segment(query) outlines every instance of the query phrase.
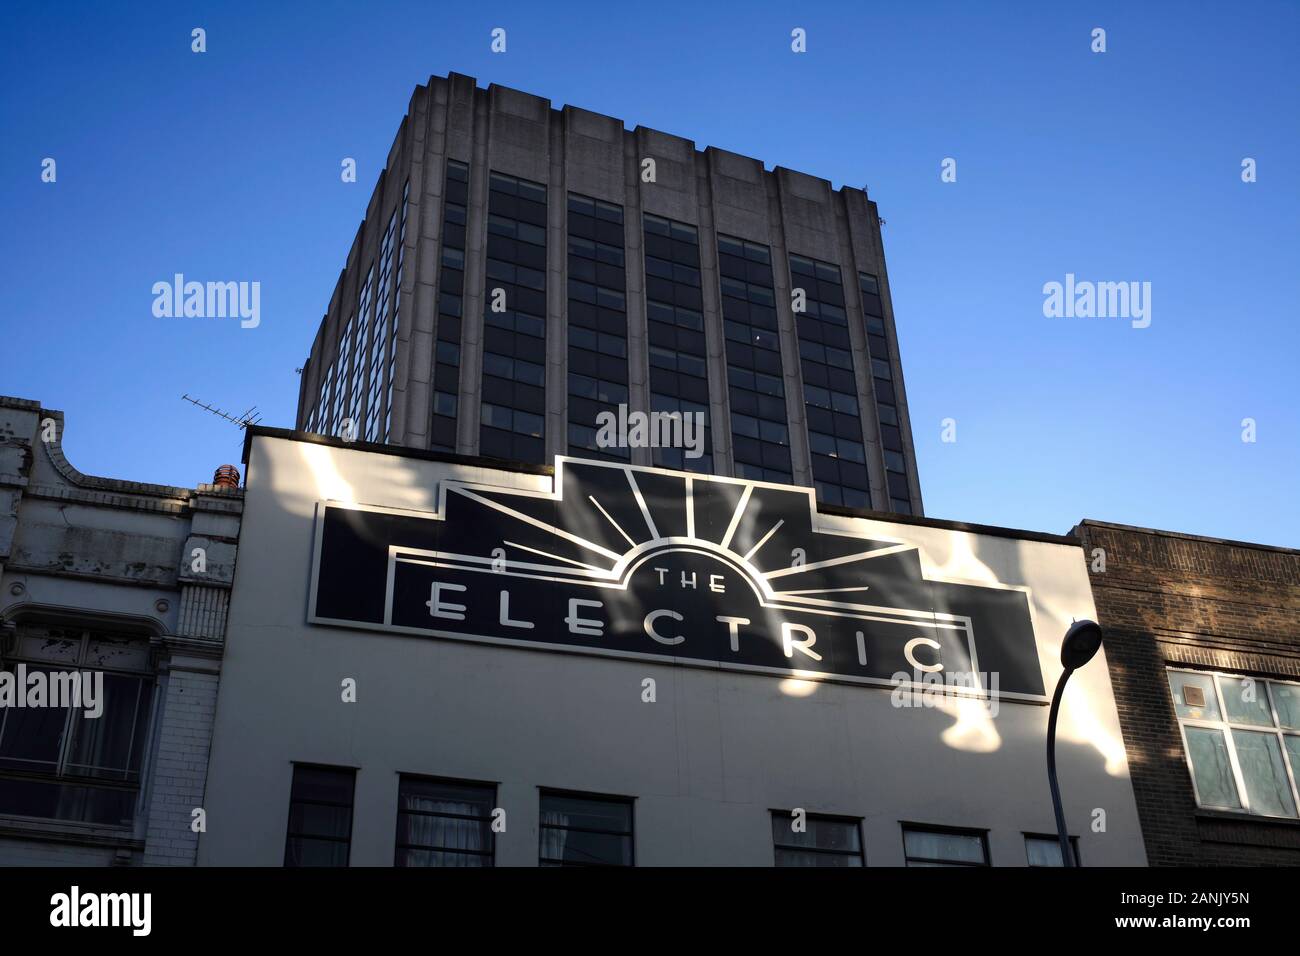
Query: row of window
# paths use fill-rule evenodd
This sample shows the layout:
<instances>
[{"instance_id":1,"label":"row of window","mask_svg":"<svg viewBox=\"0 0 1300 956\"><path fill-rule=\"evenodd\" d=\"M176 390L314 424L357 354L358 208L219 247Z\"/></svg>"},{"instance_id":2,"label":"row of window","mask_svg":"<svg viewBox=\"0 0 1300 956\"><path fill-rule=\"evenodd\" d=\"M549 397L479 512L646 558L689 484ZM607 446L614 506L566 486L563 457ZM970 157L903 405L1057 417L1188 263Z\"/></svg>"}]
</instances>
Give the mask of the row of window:
<instances>
[{"instance_id":1,"label":"row of window","mask_svg":"<svg viewBox=\"0 0 1300 956\"><path fill-rule=\"evenodd\" d=\"M464 278L469 179L468 165L448 159L445 178L440 273L437 298L438 317L436 326L430 437L432 449L454 452L457 440L457 413L459 409L460 353L463 312Z\"/></svg>"},{"instance_id":2,"label":"row of window","mask_svg":"<svg viewBox=\"0 0 1300 956\"><path fill-rule=\"evenodd\" d=\"M543 415L546 259L546 186L493 172L490 176L484 321L498 331L485 334L483 402L534 416ZM568 195L569 445L590 455L628 460L628 450L597 447L594 423L610 402L591 395L622 395L628 383L623 207L577 194ZM771 254L765 245L719 234L718 259L736 473L744 477L788 483L792 477ZM800 292L796 323L816 489L821 500L854 507L870 507L864 444L842 279L837 265L793 254L787 258L792 287ZM643 217L651 393L659 400L708 409L698 232L695 226L648 214ZM459 371L468 167L447 161L431 447L454 451ZM379 306L373 328L368 324L373 268L362 288L355 330L350 318L306 426L326 430L359 413L366 341L372 335L366 438L378 435L381 341L396 341ZM878 279L867 273L858 273L890 509L911 513L909 482ZM544 450L534 429L509 433L485 424L479 446L485 455L541 462ZM656 465L712 471L707 426L704 457L692 462L675 449L655 449ZM378 299L387 301L394 222L390 221L379 263ZM777 387L754 388L760 376ZM501 370L517 368L522 376L503 375ZM400 227L405 232L405 198Z\"/></svg>"},{"instance_id":3,"label":"row of window","mask_svg":"<svg viewBox=\"0 0 1300 956\"><path fill-rule=\"evenodd\" d=\"M719 234L718 238L720 281L724 322L735 473L739 477L789 484L792 480L788 424L779 341L776 328L775 297L770 253L767 246Z\"/></svg>"},{"instance_id":4,"label":"row of window","mask_svg":"<svg viewBox=\"0 0 1300 956\"><path fill-rule=\"evenodd\" d=\"M713 470L709 410L709 393L704 357L707 353L703 329L701 265L697 229L692 225L649 214L643 216L647 311L647 335L650 354L649 380L652 411L687 411L699 413L704 424L702 443L704 455L689 459L681 448L653 448L653 463L658 466L709 473Z\"/></svg>"},{"instance_id":5,"label":"row of window","mask_svg":"<svg viewBox=\"0 0 1300 956\"><path fill-rule=\"evenodd\" d=\"M896 513L911 514L912 510L900 421L896 387L893 376L878 279L873 275L859 272L859 284L866 327L868 354L880 432L890 510Z\"/></svg>"},{"instance_id":6,"label":"row of window","mask_svg":"<svg viewBox=\"0 0 1300 956\"><path fill-rule=\"evenodd\" d=\"M814 482L819 500L849 507L870 508L870 490L847 321L832 317L843 313L844 299L838 266L791 254L789 258L792 287L797 295L795 320L804 384L828 395L829 403L813 403L804 396Z\"/></svg>"},{"instance_id":7,"label":"row of window","mask_svg":"<svg viewBox=\"0 0 1300 956\"><path fill-rule=\"evenodd\" d=\"M499 458L541 463L545 461L544 436L545 393L544 389L546 256L546 186L493 172L489 178L487 256L484 299L483 373L481 391L480 453ZM487 316L507 311L513 313L512 329L487 321ZM518 316L532 317L536 322L520 327Z\"/></svg>"},{"instance_id":8,"label":"row of window","mask_svg":"<svg viewBox=\"0 0 1300 956\"><path fill-rule=\"evenodd\" d=\"M404 185L401 204L395 208L381 238L378 260L370 266L358 295L357 308L344 323L335 355L322 376L316 401L304 420L307 431L329 434L347 434L369 441L387 440L391 433L393 383L395 378L397 333L410 181Z\"/></svg>"},{"instance_id":9,"label":"row of window","mask_svg":"<svg viewBox=\"0 0 1300 956\"><path fill-rule=\"evenodd\" d=\"M502 821L496 785L400 774L393 865L401 867L489 867L495 863L495 835ZM630 798L542 789L539 796L538 857L539 866L632 866L634 862L634 801ZM295 764L284 858L285 866L348 866L356 770L348 768ZM859 819L772 811L773 862L778 866L860 867L866 865ZM908 866L990 866L986 831L903 824L904 855ZM1031 866L1061 866L1060 844L1055 836L1025 834L1026 862ZM1078 862L1077 839L1072 838L1072 850Z\"/></svg>"},{"instance_id":10,"label":"row of window","mask_svg":"<svg viewBox=\"0 0 1300 956\"><path fill-rule=\"evenodd\" d=\"M596 421L603 412L617 414L617 406L628 402L627 326L623 207L576 194L568 194L568 442L571 449L580 449L585 456L623 461L630 460L630 448L619 446L602 447L597 441Z\"/></svg>"}]
</instances>

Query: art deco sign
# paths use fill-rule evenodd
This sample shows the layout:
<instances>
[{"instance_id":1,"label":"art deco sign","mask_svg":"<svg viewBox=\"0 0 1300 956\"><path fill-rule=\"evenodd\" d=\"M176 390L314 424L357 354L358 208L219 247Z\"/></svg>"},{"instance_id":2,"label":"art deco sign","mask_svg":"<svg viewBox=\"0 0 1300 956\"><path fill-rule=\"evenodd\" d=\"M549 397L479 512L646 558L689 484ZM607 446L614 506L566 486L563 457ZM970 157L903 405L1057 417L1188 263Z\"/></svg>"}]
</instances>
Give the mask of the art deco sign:
<instances>
[{"instance_id":1,"label":"art deco sign","mask_svg":"<svg viewBox=\"0 0 1300 956\"><path fill-rule=\"evenodd\" d=\"M901 540L823 528L810 489L559 457L551 494L450 481L442 482L436 514L322 502L318 509L309 619L311 623L728 669L892 686L897 674L997 675L997 689L978 681L972 692L1039 700L1044 693L1026 589L925 579L916 547Z\"/></svg>"}]
</instances>

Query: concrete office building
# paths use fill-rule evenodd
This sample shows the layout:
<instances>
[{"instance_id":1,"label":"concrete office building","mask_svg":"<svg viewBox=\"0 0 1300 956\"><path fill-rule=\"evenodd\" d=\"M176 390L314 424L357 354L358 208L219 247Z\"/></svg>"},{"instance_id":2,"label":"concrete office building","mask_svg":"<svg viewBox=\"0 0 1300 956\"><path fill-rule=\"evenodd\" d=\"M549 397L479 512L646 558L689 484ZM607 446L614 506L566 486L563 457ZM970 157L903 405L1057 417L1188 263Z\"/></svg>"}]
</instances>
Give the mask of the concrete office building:
<instances>
[{"instance_id":1,"label":"concrete office building","mask_svg":"<svg viewBox=\"0 0 1300 956\"><path fill-rule=\"evenodd\" d=\"M1088 520L1074 530L1087 552L1095 601L1106 636L1106 647L1148 855L1152 865L1300 865L1300 630L1300 551Z\"/></svg>"},{"instance_id":2,"label":"concrete office building","mask_svg":"<svg viewBox=\"0 0 1300 956\"><path fill-rule=\"evenodd\" d=\"M643 127L628 131L621 121L495 85L479 90L473 78L453 74L416 88L302 371L297 419L300 431L541 464L569 454L815 487L823 503L907 514L923 513L877 209L864 192L787 169L764 170L763 162ZM599 434L599 416L622 406L632 411L700 415L705 431L701 448L647 447L639 441L611 447Z\"/></svg>"},{"instance_id":3,"label":"concrete office building","mask_svg":"<svg viewBox=\"0 0 1300 956\"><path fill-rule=\"evenodd\" d=\"M193 811L202 806L243 494L238 487L203 484L191 489L81 475L63 453L64 415L32 401L0 396L0 865L193 865L198 841ZM55 682L76 674L86 676L97 707L66 706L54 697Z\"/></svg>"},{"instance_id":4,"label":"concrete office building","mask_svg":"<svg viewBox=\"0 0 1300 956\"><path fill-rule=\"evenodd\" d=\"M254 427L246 442L245 518L230 614L198 862L208 865L1060 865L1043 757L1049 694L1060 672L1060 641L1072 620L1096 615L1078 540L907 516L818 511L810 489L600 460L557 459L554 466L529 465ZM1083 865L1144 865L1145 857L1104 652L1068 686L1060 728L1060 769L1068 824Z\"/></svg>"}]
</instances>

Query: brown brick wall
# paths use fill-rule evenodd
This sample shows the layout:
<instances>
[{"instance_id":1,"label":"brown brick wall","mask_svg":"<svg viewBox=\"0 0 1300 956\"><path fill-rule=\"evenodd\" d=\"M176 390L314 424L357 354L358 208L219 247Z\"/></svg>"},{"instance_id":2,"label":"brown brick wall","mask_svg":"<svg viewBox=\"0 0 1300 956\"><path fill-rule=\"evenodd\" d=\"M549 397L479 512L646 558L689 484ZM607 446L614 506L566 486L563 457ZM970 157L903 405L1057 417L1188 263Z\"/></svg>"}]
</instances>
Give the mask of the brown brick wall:
<instances>
[{"instance_id":1,"label":"brown brick wall","mask_svg":"<svg viewBox=\"0 0 1300 956\"><path fill-rule=\"evenodd\" d=\"M1150 865L1300 865L1300 824L1198 810L1165 671L1167 666L1211 668L1260 676L1300 678L1300 552L1086 521L1073 530L1084 546L1099 619L1106 635L1106 651ZM1094 570L1094 548L1105 550L1105 572Z\"/></svg>"}]
</instances>

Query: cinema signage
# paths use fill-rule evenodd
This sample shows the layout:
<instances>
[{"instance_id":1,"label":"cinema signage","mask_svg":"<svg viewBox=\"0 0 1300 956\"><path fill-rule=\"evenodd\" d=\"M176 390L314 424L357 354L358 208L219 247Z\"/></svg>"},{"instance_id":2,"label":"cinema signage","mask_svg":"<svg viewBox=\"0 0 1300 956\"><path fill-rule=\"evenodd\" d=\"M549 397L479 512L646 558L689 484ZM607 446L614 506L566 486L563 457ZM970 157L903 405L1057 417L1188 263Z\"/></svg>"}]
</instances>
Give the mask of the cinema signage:
<instances>
[{"instance_id":1,"label":"cinema signage","mask_svg":"<svg viewBox=\"0 0 1300 956\"><path fill-rule=\"evenodd\" d=\"M824 528L811 489L560 457L556 461L553 491L539 492L444 480L435 513L319 502L308 621L318 624L856 683L895 686L897 674L915 675L909 684L940 677L997 674L997 685L966 682L970 694L1041 700L1044 692L1026 589L925 579L915 545L864 532Z\"/></svg>"}]
</instances>

